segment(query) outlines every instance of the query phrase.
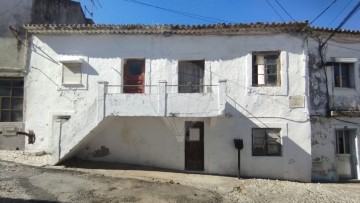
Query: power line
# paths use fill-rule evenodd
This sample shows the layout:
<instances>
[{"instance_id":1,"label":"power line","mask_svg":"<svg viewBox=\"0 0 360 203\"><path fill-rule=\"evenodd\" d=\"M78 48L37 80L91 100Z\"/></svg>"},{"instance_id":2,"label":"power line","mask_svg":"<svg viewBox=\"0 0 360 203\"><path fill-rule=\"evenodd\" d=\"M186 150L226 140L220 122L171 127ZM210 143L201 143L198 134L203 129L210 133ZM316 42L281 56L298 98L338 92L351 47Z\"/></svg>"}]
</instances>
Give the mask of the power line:
<instances>
[{"instance_id":1,"label":"power line","mask_svg":"<svg viewBox=\"0 0 360 203\"><path fill-rule=\"evenodd\" d=\"M309 26L315 21L323 14L338 0L334 0L331 4L326 7L315 19L310 22L308 26Z\"/></svg>"},{"instance_id":2,"label":"power line","mask_svg":"<svg viewBox=\"0 0 360 203\"><path fill-rule=\"evenodd\" d=\"M343 46L337 45L331 43L327 43L330 45L341 48L350 50L355 51L356 51L360 52L360 49L356 49Z\"/></svg>"},{"instance_id":3,"label":"power line","mask_svg":"<svg viewBox=\"0 0 360 203\"><path fill-rule=\"evenodd\" d=\"M329 39L333 37L333 36L347 21L359 10L360 6L360 2L358 2L354 7L344 19L339 25L331 34L320 47L320 49L322 49Z\"/></svg>"},{"instance_id":4,"label":"power line","mask_svg":"<svg viewBox=\"0 0 360 203\"><path fill-rule=\"evenodd\" d=\"M353 0L349 0L349 1L345 6L335 17L328 26L328 27L338 18L341 13L343 13L343 12L350 4Z\"/></svg>"},{"instance_id":5,"label":"power line","mask_svg":"<svg viewBox=\"0 0 360 203\"><path fill-rule=\"evenodd\" d=\"M98 4L100 7L101 9L102 7L102 5L99 0L96 0Z\"/></svg>"},{"instance_id":6,"label":"power line","mask_svg":"<svg viewBox=\"0 0 360 203\"><path fill-rule=\"evenodd\" d=\"M233 23L233 22L221 19L210 17L199 15L182 11L175 10L157 6L155 5L150 4L135 0L122 0L128 2L133 3L150 7L154 8L168 12L174 13L180 15L205 21L214 23L225 22Z\"/></svg>"},{"instance_id":7,"label":"power line","mask_svg":"<svg viewBox=\"0 0 360 203\"><path fill-rule=\"evenodd\" d=\"M20 0L14 7L10 8L9 9L4 11L0 13L0 16L18 7L24 2L24 0Z\"/></svg>"},{"instance_id":8,"label":"power line","mask_svg":"<svg viewBox=\"0 0 360 203\"><path fill-rule=\"evenodd\" d=\"M275 9L272 4L269 4L271 3L267 0L266 1L273 10L280 18L285 24L285 21L281 16Z\"/></svg>"},{"instance_id":9,"label":"power line","mask_svg":"<svg viewBox=\"0 0 360 203\"><path fill-rule=\"evenodd\" d=\"M293 21L297 21L286 11L286 9L276 0L275 1L282 9Z\"/></svg>"},{"instance_id":10,"label":"power line","mask_svg":"<svg viewBox=\"0 0 360 203\"><path fill-rule=\"evenodd\" d=\"M353 124L360 125L360 123L348 121L336 118L333 118L333 119L347 123Z\"/></svg>"}]
</instances>

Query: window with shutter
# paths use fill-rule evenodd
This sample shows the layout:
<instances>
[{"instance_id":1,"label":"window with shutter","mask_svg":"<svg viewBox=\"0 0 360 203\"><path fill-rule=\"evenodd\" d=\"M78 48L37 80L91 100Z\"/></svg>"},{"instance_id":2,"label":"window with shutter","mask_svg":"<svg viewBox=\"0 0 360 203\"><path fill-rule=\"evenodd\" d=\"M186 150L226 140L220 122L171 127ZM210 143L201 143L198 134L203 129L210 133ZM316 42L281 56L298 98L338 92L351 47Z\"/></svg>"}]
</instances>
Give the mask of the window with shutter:
<instances>
[{"instance_id":1,"label":"window with shutter","mask_svg":"<svg viewBox=\"0 0 360 203\"><path fill-rule=\"evenodd\" d=\"M82 76L81 63L63 63L63 68L62 83L66 85L67 84L81 84L82 82Z\"/></svg>"}]
</instances>

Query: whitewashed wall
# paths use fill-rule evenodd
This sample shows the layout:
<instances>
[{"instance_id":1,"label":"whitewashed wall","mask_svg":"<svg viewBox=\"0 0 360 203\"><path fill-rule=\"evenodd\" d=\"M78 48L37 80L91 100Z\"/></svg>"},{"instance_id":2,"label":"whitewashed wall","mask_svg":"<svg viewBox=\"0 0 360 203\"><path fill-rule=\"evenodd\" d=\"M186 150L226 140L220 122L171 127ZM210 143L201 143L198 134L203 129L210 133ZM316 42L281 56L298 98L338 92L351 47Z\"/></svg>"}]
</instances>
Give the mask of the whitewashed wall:
<instances>
[{"instance_id":1,"label":"whitewashed wall","mask_svg":"<svg viewBox=\"0 0 360 203\"><path fill-rule=\"evenodd\" d=\"M359 132L360 119L357 117L325 117L325 102L327 99L326 91L329 91L329 100L330 110L334 111L338 110L359 111L360 107L360 99L359 95L360 87L359 71L360 67L360 54L359 50L360 46L359 40L353 39L338 38L335 36L324 48L324 58L325 62L332 62L333 58L338 59L346 60L354 62L354 71L352 75L355 79L353 88L340 88L334 87L334 76L333 67L329 66L325 68L318 68L317 64L320 60L318 52L318 42L312 39L309 40L309 54L312 59L309 64L309 91L311 96L309 99L309 108L313 118L311 123L312 127L312 159L313 163L312 174L314 180L337 181L338 177L336 169L336 140L335 129L342 129L346 126L357 131L357 140L359 140ZM357 164L357 177L360 178L359 174L359 164ZM356 145L358 152L360 148L359 145ZM326 79L324 69L328 75ZM326 86L326 80L327 78L328 90ZM359 159L359 154L356 158Z\"/></svg>"},{"instance_id":2,"label":"whitewashed wall","mask_svg":"<svg viewBox=\"0 0 360 203\"><path fill-rule=\"evenodd\" d=\"M26 78L26 129L34 130L38 138L34 146L26 147L52 151L52 122L55 115L74 115L91 107L96 100L98 86L97 81L108 81L110 85L122 85L122 66L126 58L146 58L145 83L149 85L157 85L159 80L166 80L168 84L177 85L177 60L205 60L205 84L217 85L220 79L227 79L227 101L225 113L226 117L210 120L205 117L205 172L224 174L236 174L236 152L233 145L233 138L244 138L245 148L242 153L242 164L243 174L247 176L258 176L309 181L311 176L311 158L310 125L307 112L307 94L306 90L307 76L307 48L302 38L288 35L196 36L175 36L167 37L151 35L83 35L38 35L33 37L33 47L28 74ZM184 143L172 137L182 133L172 131L168 125L164 125L164 119L151 117L135 118L120 117L111 119L108 127L94 137L88 144L89 150L85 147L80 153L81 157L91 158L92 151L104 146L110 150L110 155L99 160L115 161L158 166L167 168L184 169ZM251 87L252 51L281 51L281 87ZM282 127L283 157L251 157L251 127ZM61 67L57 61L66 56L76 56L84 58L87 83L83 89L65 89L61 87L59 70ZM305 108L289 108L289 99L292 95L304 98ZM125 127L131 131L134 146L129 150L124 137L120 136ZM156 93L156 89L147 88L145 94ZM75 133L69 142L78 140ZM184 120L180 119L178 126L184 126ZM158 146L164 147L160 157ZM195 101L194 106L204 105ZM197 118L187 118L191 121Z\"/></svg>"},{"instance_id":3,"label":"whitewashed wall","mask_svg":"<svg viewBox=\"0 0 360 203\"><path fill-rule=\"evenodd\" d=\"M360 127L355 123L360 123L360 119L356 118L342 118L338 120L330 118L314 118L312 124L312 158L313 164L312 173L312 177L314 180L331 181L338 181L339 177L338 177L336 161L336 129L343 129L354 130L355 134L355 147L353 157L352 159L356 162L356 174L360 174L360 169L359 165L360 161ZM360 179L359 175L357 175L358 179Z\"/></svg>"}]
</instances>

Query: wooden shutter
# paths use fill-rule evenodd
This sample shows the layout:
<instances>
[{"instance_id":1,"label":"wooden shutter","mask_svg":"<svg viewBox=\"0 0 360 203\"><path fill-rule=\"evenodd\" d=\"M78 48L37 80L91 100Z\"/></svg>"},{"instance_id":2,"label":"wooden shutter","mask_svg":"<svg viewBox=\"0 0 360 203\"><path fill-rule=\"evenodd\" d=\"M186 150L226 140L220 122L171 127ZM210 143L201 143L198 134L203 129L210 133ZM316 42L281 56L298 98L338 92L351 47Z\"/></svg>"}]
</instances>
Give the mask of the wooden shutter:
<instances>
[{"instance_id":1,"label":"wooden shutter","mask_svg":"<svg viewBox=\"0 0 360 203\"><path fill-rule=\"evenodd\" d=\"M64 63L63 66L63 81L62 79L63 84L81 84L81 63Z\"/></svg>"}]
</instances>

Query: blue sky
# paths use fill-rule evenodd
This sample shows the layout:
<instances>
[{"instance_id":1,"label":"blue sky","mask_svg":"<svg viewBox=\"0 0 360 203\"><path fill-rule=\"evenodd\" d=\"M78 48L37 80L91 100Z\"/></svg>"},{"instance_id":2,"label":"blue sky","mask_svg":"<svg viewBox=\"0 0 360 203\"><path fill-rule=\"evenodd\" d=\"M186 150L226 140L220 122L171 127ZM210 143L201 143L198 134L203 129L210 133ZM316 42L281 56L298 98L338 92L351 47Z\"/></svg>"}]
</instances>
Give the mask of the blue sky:
<instances>
[{"instance_id":1,"label":"blue sky","mask_svg":"<svg viewBox=\"0 0 360 203\"><path fill-rule=\"evenodd\" d=\"M196 24L231 23L270 22L287 22L292 21L291 17L297 21L302 21L309 20L309 23L318 16L325 8L331 4L335 0L79 0L83 7L86 6L89 11L94 13L93 18L95 23L102 24ZM344 18L360 0L338 0L321 16L311 25L325 27L337 27ZM342 27L345 29L351 29L360 30L360 10ZM143 5L135 2L140 2L154 6L172 10L172 12L168 12L161 9ZM95 2L95 7L92 8L91 1ZM287 13L280 7L284 7ZM183 15L178 14L180 11ZM271 9L270 3L273 7Z\"/></svg>"}]
</instances>

